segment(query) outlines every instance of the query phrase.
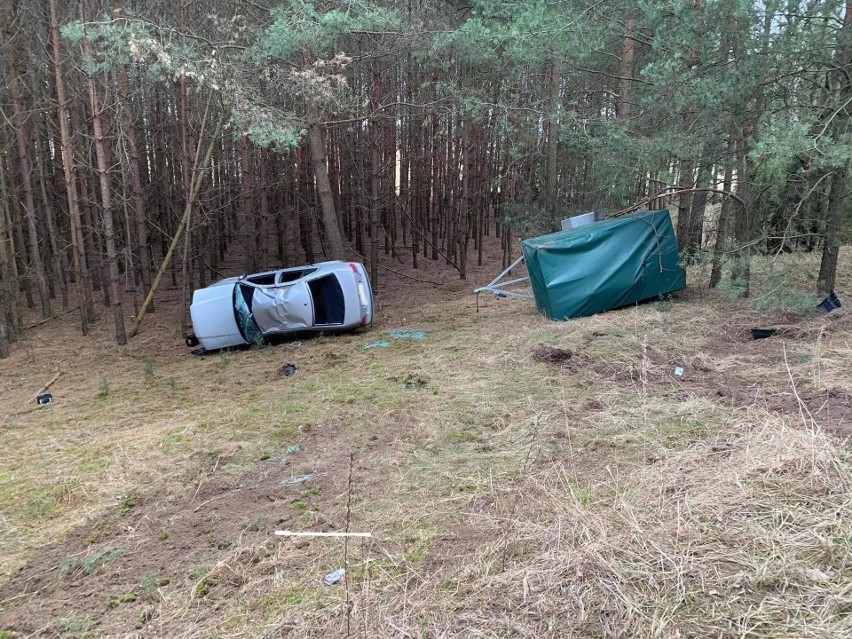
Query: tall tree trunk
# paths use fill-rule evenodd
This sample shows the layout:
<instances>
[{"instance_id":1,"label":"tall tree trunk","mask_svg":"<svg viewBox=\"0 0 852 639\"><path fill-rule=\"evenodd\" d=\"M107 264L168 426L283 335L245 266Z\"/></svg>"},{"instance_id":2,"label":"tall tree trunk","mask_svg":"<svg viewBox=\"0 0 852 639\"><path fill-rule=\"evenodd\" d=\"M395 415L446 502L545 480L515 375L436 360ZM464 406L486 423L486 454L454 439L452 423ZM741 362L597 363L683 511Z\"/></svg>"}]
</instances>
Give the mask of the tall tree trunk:
<instances>
[{"instance_id":1,"label":"tall tree trunk","mask_svg":"<svg viewBox=\"0 0 852 639\"><path fill-rule=\"evenodd\" d=\"M632 85L632 81L634 54L634 48L633 31L635 24L635 20L631 18L627 21L625 31L624 42L621 59L621 76L619 80L619 88L618 99L616 105L616 117L620 119L625 119L629 118L631 113L630 90Z\"/></svg>"},{"instance_id":2,"label":"tall tree trunk","mask_svg":"<svg viewBox=\"0 0 852 639\"><path fill-rule=\"evenodd\" d=\"M682 250L686 249L688 240L689 218L692 206L693 194L689 192L679 194L678 213L676 228L676 234L678 243ZM694 164L691 160L681 159L680 166L679 187L682 189L692 189L694 186Z\"/></svg>"},{"instance_id":3,"label":"tall tree trunk","mask_svg":"<svg viewBox=\"0 0 852 639\"><path fill-rule=\"evenodd\" d=\"M548 67L547 76L549 91L548 105L549 113L545 126L546 159L545 168L545 207L548 219L552 222L557 221L558 215L557 188L558 119L560 84L559 72L556 63L552 62Z\"/></svg>"},{"instance_id":4,"label":"tall tree trunk","mask_svg":"<svg viewBox=\"0 0 852 639\"><path fill-rule=\"evenodd\" d=\"M832 178L829 199L823 249L819 273L817 280L817 288L819 292L826 294L832 291L835 286L836 274L840 245L838 234L839 230L841 214L843 210L847 189L847 178L849 166L849 161L843 166L837 169Z\"/></svg>"},{"instance_id":5,"label":"tall tree trunk","mask_svg":"<svg viewBox=\"0 0 852 639\"><path fill-rule=\"evenodd\" d=\"M128 74L126 67L120 67L117 71L118 98L121 106L121 120L122 128L127 144L127 163L129 170L131 186L131 201L136 239L138 278L142 281L143 290L149 290L152 276L152 259L148 234L148 225L146 217L146 206L142 184L138 141L129 94ZM120 20L121 14L120 0L113 0L113 13L116 20ZM148 311L154 311L153 304Z\"/></svg>"},{"instance_id":6,"label":"tall tree trunk","mask_svg":"<svg viewBox=\"0 0 852 639\"><path fill-rule=\"evenodd\" d=\"M370 121L370 223L370 278L374 293L378 291L378 247L379 243L378 234L380 202L381 156L382 143L381 136L382 128L380 124L378 115L374 115ZM381 81L376 66L374 66L371 96L371 111L376 114L382 99L382 90Z\"/></svg>"},{"instance_id":7,"label":"tall tree trunk","mask_svg":"<svg viewBox=\"0 0 852 639\"><path fill-rule=\"evenodd\" d=\"M746 137L741 130L737 142L737 193L742 203L739 208L734 227L734 235L737 246L731 273L731 279L744 297L748 297L750 293L751 255L752 249L751 244L753 207L751 191L751 164L747 156L748 151Z\"/></svg>"},{"instance_id":8,"label":"tall tree trunk","mask_svg":"<svg viewBox=\"0 0 852 639\"><path fill-rule=\"evenodd\" d=\"M55 213L52 201L47 192L48 181L42 156L42 144L40 140L40 127L34 127L33 137L35 146L34 153L36 160L37 171L39 182L39 188L44 214L43 220L47 231L48 241L50 248L50 263L52 267L53 277L60 290L62 309L68 309L68 266L64 251L60 249L59 243L58 232L55 221Z\"/></svg>"},{"instance_id":9,"label":"tall tree trunk","mask_svg":"<svg viewBox=\"0 0 852 639\"><path fill-rule=\"evenodd\" d=\"M2 161L0 164L0 359L8 358L9 354L9 341L14 335L16 329L14 315L17 309L16 302L18 283L14 259L14 245L12 231L12 222L9 209L6 189L5 174Z\"/></svg>"},{"instance_id":10,"label":"tall tree trunk","mask_svg":"<svg viewBox=\"0 0 852 639\"><path fill-rule=\"evenodd\" d=\"M707 191L698 191L693 197L690 208L687 232L686 254L694 259L701 251L703 240L703 233L704 219L708 195ZM712 178L709 165L703 164L699 167L698 176L698 187L707 188L711 186Z\"/></svg>"},{"instance_id":11,"label":"tall tree trunk","mask_svg":"<svg viewBox=\"0 0 852 639\"><path fill-rule=\"evenodd\" d=\"M83 43L83 52L84 60L89 69L87 75L88 92L92 113L95 149L103 215L104 236L108 265L111 304L114 318L116 341L118 345L127 344L127 339L120 290L120 278L118 254L112 206L112 200L106 147L101 116L101 108L93 76L91 72L92 61L91 48L88 40L84 36Z\"/></svg>"},{"instance_id":12,"label":"tall tree trunk","mask_svg":"<svg viewBox=\"0 0 852 639\"><path fill-rule=\"evenodd\" d=\"M250 273L257 271L258 259L255 248L255 215L254 196L255 192L254 183L252 150L247 135L242 135L238 147L240 170L242 177L241 210L240 230L241 242L245 257L245 270Z\"/></svg>"},{"instance_id":13,"label":"tall tree trunk","mask_svg":"<svg viewBox=\"0 0 852 639\"><path fill-rule=\"evenodd\" d=\"M308 142L311 158L322 215L322 220L329 249L329 255L331 259L338 260L346 259L347 251L340 228L329 178L326 160L326 149L318 113L315 106L311 104L307 108L308 122Z\"/></svg>"},{"instance_id":14,"label":"tall tree trunk","mask_svg":"<svg viewBox=\"0 0 852 639\"><path fill-rule=\"evenodd\" d=\"M717 224L716 241L713 256L709 286L714 289L721 281L722 271L722 258L728 246L728 238L730 231L730 222L732 202L732 198L726 197L722 203L719 219ZM731 192L733 176L733 157L727 157L726 162L722 189L726 192ZM735 142L733 138L728 142L729 156L733 156L735 149Z\"/></svg>"},{"instance_id":15,"label":"tall tree trunk","mask_svg":"<svg viewBox=\"0 0 852 639\"><path fill-rule=\"evenodd\" d=\"M846 196L849 165L848 159L843 166L837 169L832 179L820 269L817 280L817 287L820 292L827 293L834 289L840 245L839 232L841 214L844 208L844 200ZM847 0L845 7L843 26L838 35L838 44L835 57L838 67L834 74L836 89L839 99L846 105L852 92L852 81L849 76L852 51L852 0ZM848 130L850 118L844 106L842 117L844 123L835 125L843 130L838 132L838 137L848 144L850 136Z\"/></svg>"},{"instance_id":16,"label":"tall tree trunk","mask_svg":"<svg viewBox=\"0 0 852 639\"><path fill-rule=\"evenodd\" d=\"M17 72L13 36L12 0L2 0L2 14L5 25L4 42L6 51L7 73L7 84L12 111L12 124L15 130L19 169L24 195L24 213L27 225L31 266L30 273L37 287L41 304L42 317L48 317L52 314L43 264L39 244L32 172L27 136L28 127L24 117L19 88L20 79Z\"/></svg>"}]
</instances>

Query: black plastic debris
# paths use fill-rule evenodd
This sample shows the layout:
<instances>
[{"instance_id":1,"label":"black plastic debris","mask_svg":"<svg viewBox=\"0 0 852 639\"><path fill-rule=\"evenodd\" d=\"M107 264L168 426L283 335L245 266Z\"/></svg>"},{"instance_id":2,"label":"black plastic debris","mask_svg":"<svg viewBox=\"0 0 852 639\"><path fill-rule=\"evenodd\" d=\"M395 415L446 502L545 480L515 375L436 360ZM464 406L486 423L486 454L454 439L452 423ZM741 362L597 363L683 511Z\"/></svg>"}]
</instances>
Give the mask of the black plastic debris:
<instances>
[{"instance_id":1,"label":"black plastic debris","mask_svg":"<svg viewBox=\"0 0 852 639\"><path fill-rule=\"evenodd\" d=\"M279 371L279 375L282 377L287 378L293 377L296 373L298 369L296 365L292 363L288 363L283 366Z\"/></svg>"},{"instance_id":2,"label":"black plastic debris","mask_svg":"<svg viewBox=\"0 0 852 639\"><path fill-rule=\"evenodd\" d=\"M778 329L753 328L751 330L753 339L755 340L768 338L776 334Z\"/></svg>"},{"instance_id":3,"label":"black plastic debris","mask_svg":"<svg viewBox=\"0 0 852 639\"><path fill-rule=\"evenodd\" d=\"M191 355L199 356L199 357L207 355L210 351L209 351L203 347L191 351Z\"/></svg>"},{"instance_id":4,"label":"black plastic debris","mask_svg":"<svg viewBox=\"0 0 852 639\"><path fill-rule=\"evenodd\" d=\"M36 396L36 401L38 405L43 405L48 404L53 402L53 398L52 394L48 393L43 393Z\"/></svg>"},{"instance_id":5,"label":"black plastic debris","mask_svg":"<svg viewBox=\"0 0 852 639\"><path fill-rule=\"evenodd\" d=\"M816 307L819 311L824 313L828 313L841 307L841 303L834 291L831 291L829 295Z\"/></svg>"}]
</instances>

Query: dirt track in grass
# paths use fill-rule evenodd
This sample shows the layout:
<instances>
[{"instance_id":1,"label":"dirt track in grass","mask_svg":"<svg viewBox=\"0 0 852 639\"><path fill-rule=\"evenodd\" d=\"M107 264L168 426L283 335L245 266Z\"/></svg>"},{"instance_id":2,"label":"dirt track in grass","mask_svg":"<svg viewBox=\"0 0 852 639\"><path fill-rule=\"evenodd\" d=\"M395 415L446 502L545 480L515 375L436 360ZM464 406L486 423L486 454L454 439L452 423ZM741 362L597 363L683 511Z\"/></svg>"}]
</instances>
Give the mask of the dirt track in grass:
<instances>
[{"instance_id":1,"label":"dirt track in grass","mask_svg":"<svg viewBox=\"0 0 852 639\"><path fill-rule=\"evenodd\" d=\"M366 636L464 635L465 629L485 628L486 633L558 636L558 627L584 637L650 630L641 617L600 592L587 601L600 577L600 556L585 554L600 535L621 539L626 485L707 447L707 465L721 464L770 423L810 437L816 425L833 434L826 447L842 458L842 442L851 432L849 359L850 316L844 312L813 318L761 314L707 291L561 324L539 317L530 303L480 298L479 313L470 290L500 270L490 262L461 283L446 266L431 264L417 272L395 262L391 268L412 277L445 282L437 286L384 272L374 327L367 333L286 343L274 347L192 358L180 341L176 291L166 291L138 338L122 349L111 345L105 320L90 338L79 338L71 314L31 330L1 366L4 470L0 471L2 582L0 586L0 628L24 636L340 636L348 623ZM737 614L754 615L762 597L787 597L782 590L749 590L748 598L727 581L693 593L694 609L709 619L714 592L729 593ZM662 523L646 532L676 546L692 535L697 544L715 520L685 521ZM810 609L789 599L786 606L803 617L796 636L826 636L843 628L844 616L821 622ZM374 533L372 540L275 539L274 530L337 531L347 528ZM36 409L28 399L59 365L65 373L52 388L56 403ZM840 591L850 581L839 555L806 569L821 570ZM591 611L563 620L566 598L608 611L609 627ZM341 586L323 587L322 576L346 563L350 577ZM777 337L753 342L749 328L766 324L785 327ZM680 607L669 625L690 637L692 621ZM390 339L392 328L423 330L424 341ZM556 575L551 559L570 551L570 575ZM773 473L777 460L770 452L747 472ZM293 378L280 378L278 370L291 361L300 368ZM852 286L841 280L840 299L852 299ZM606 578L632 587L626 575L613 573ZM389 340L388 348L363 349L377 340ZM738 531L738 544L759 539ZM651 525L639 510L634 525ZM775 436L744 447L757 450ZM531 588L540 594L530 609Z\"/></svg>"}]
</instances>

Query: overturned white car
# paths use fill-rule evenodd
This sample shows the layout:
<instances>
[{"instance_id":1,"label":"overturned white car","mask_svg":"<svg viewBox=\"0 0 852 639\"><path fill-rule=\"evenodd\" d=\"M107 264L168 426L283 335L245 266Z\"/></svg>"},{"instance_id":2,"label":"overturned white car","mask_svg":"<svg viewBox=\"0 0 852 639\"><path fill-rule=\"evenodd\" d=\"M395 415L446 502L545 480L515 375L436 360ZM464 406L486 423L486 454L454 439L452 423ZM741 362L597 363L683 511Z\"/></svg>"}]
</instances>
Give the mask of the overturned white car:
<instances>
[{"instance_id":1,"label":"overturned white car","mask_svg":"<svg viewBox=\"0 0 852 639\"><path fill-rule=\"evenodd\" d=\"M187 344L193 346L200 343L207 352L233 346L262 343L267 337L305 332L342 332L368 326L373 320L373 299L366 270L361 263L332 261L309 265L229 278L194 291L190 310L194 334L187 337Z\"/></svg>"}]
</instances>

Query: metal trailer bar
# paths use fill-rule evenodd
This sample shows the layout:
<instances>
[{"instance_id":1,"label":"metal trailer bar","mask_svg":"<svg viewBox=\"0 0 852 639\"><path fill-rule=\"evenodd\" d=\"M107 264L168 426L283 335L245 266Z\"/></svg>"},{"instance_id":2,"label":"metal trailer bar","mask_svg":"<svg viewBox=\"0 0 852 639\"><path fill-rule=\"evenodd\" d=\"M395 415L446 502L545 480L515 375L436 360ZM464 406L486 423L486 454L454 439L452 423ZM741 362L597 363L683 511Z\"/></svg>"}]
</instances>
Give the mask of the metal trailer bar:
<instances>
[{"instance_id":1,"label":"metal trailer bar","mask_svg":"<svg viewBox=\"0 0 852 639\"><path fill-rule=\"evenodd\" d=\"M521 256L512 263L491 282L487 285L473 290L477 294L485 292L489 292L498 297L510 297L522 299L534 299L532 294L526 294L505 290L506 287L530 280L528 276L514 279L503 282L499 281L523 261L525 257Z\"/></svg>"}]
</instances>

